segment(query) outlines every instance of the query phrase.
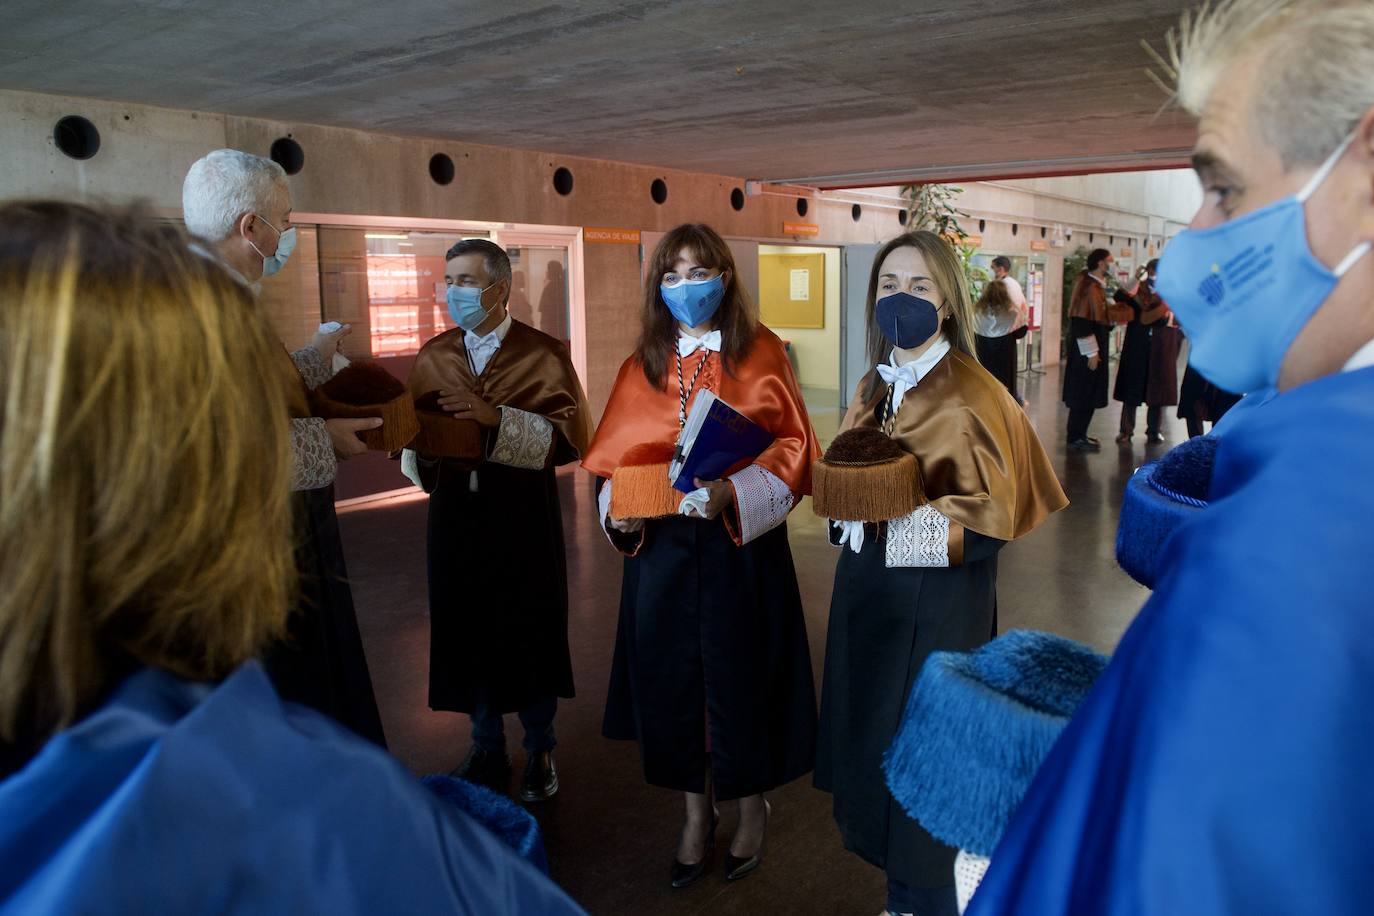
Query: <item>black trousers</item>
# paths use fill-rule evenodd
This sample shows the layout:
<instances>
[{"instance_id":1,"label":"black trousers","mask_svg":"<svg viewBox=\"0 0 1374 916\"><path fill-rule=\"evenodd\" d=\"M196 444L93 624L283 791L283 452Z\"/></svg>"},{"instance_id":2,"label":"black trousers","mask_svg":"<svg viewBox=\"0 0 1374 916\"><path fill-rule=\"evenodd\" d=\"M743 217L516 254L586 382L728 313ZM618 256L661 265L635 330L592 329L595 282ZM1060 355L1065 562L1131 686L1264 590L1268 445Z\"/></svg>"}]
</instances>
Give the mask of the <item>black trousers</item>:
<instances>
[{"instance_id":1,"label":"black trousers","mask_svg":"<svg viewBox=\"0 0 1374 916\"><path fill-rule=\"evenodd\" d=\"M1095 408L1091 407L1084 408L1072 406L1069 410L1067 433L1067 441L1072 442L1086 437Z\"/></svg>"}]
</instances>

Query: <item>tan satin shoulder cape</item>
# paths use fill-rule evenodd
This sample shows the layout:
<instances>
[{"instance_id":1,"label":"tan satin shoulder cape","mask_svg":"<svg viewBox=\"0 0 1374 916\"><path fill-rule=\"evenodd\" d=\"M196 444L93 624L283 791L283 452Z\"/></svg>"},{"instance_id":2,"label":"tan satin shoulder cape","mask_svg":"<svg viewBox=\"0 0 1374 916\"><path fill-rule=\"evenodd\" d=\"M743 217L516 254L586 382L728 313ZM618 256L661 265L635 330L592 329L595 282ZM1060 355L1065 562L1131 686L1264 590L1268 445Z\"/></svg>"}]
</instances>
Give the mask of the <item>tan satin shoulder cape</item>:
<instances>
[{"instance_id":1,"label":"tan satin shoulder cape","mask_svg":"<svg viewBox=\"0 0 1374 916\"><path fill-rule=\"evenodd\" d=\"M1029 419L1003 386L969 355L953 348L904 398L891 437L916 457L926 501L957 524L988 537L1009 541L1027 534L1051 514L1069 504ZM878 400L864 402L861 395L868 387L868 375L861 382L839 430L879 426L874 413Z\"/></svg>"},{"instance_id":2,"label":"tan satin shoulder cape","mask_svg":"<svg viewBox=\"0 0 1374 916\"><path fill-rule=\"evenodd\" d=\"M474 375L467 356L462 329L452 329L428 341L421 350L407 380L412 396L418 398L438 390L468 389L494 407L507 406L546 417L557 432L551 463L557 466L575 461L585 452L590 438L590 416L584 392L564 343L514 319L505 338L480 377Z\"/></svg>"},{"instance_id":3,"label":"tan satin shoulder cape","mask_svg":"<svg viewBox=\"0 0 1374 916\"><path fill-rule=\"evenodd\" d=\"M787 484L797 496L810 494L812 464L819 456L819 446L783 344L776 335L760 324L749 352L732 374L722 371L720 354L700 350L683 360L684 382L689 382L703 358L709 360L688 403L689 412L698 390L708 389L774 436L774 441L755 461ZM679 431L679 395L675 368L670 360L666 388L653 387L645 377L640 363L632 355L622 366L595 436L583 459L583 468L608 479L621 464L650 463L636 461L631 451L649 455L668 455L676 443Z\"/></svg>"}]
</instances>

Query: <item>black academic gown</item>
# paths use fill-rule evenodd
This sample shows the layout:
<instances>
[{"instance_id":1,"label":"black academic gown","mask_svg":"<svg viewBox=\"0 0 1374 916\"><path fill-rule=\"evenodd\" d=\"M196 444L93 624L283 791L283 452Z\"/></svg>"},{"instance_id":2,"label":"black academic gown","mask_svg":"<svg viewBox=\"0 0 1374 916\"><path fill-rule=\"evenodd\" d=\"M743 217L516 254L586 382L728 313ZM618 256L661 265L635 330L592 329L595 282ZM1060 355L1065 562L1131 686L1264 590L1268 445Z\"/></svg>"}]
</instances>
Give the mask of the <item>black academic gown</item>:
<instances>
[{"instance_id":1,"label":"black academic gown","mask_svg":"<svg viewBox=\"0 0 1374 916\"><path fill-rule=\"evenodd\" d=\"M1063 385L1063 403L1071 409L1096 409L1108 406L1108 345L1110 325L1097 323L1086 318L1075 317L1070 319L1068 352ZM1100 361L1096 370L1091 370L1088 365L1088 359L1079 352L1077 339L1092 336L1097 339Z\"/></svg>"},{"instance_id":2,"label":"black academic gown","mask_svg":"<svg viewBox=\"0 0 1374 916\"><path fill-rule=\"evenodd\" d=\"M470 469L448 459L420 460L420 474L430 496L428 516L428 577L431 619L430 704L433 709L472 713L480 693L491 713L517 712L549 697L571 698L574 693L568 637L568 592L560 500L554 468L527 470L484 461L477 469L475 491Z\"/></svg>"},{"instance_id":3,"label":"black academic gown","mask_svg":"<svg viewBox=\"0 0 1374 916\"><path fill-rule=\"evenodd\" d=\"M986 337L978 334L975 339L976 353L979 363L1004 385L1013 396L1017 397L1017 343L1026 336L1028 328L1024 326L1008 334L996 337Z\"/></svg>"},{"instance_id":4,"label":"black academic gown","mask_svg":"<svg viewBox=\"0 0 1374 916\"><path fill-rule=\"evenodd\" d=\"M811 771L815 757L817 703L802 608L785 523L742 546L736 546L723 522L673 516L654 520L638 554L625 559L617 639L603 729L607 738L640 741L647 782L664 788L697 793L705 792L705 764L710 756L714 794L723 801L775 789Z\"/></svg>"},{"instance_id":5,"label":"black academic gown","mask_svg":"<svg viewBox=\"0 0 1374 916\"><path fill-rule=\"evenodd\" d=\"M1146 402L1147 386L1150 373L1152 327L1141 323L1142 305L1133 298L1127 303L1133 311L1132 320L1127 324L1119 360L1113 395L1114 399L1127 405L1138 405ZM1076 351L1076 339L1069 344Z\"/></svg>"},{"instance_id":6,"label":"black academic gown","mask_svg":"<svg viewBox=\"0 0 1374 916\"><path fill-rule=\"evenodd\" d=\"M281 698L311 706L340 722L358 734L385 748L386 744L355 613L334 505L333 485L292 494L297 541L296 560L300 578L298 604L288 623L287 637L264 652L262 660Z\"/></svg>"}]
</instances>

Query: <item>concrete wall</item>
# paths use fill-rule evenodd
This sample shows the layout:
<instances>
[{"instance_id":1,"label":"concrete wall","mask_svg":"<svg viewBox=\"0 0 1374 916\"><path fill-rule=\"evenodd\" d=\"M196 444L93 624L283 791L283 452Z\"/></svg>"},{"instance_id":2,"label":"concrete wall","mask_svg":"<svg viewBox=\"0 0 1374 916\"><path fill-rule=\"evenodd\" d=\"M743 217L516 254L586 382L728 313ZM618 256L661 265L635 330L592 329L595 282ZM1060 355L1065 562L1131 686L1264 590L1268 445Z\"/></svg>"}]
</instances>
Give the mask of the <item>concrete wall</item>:
<instances>
[{"instance_id":1,"label":"concrete wall","mask_svg":"<svg viewBox=\"0 0 1374 916\"><path fill-rule=\"evenodd\" d=\"M305 168L290 181L296 211L319 214L635 229L651 234L690 220L710 223L736 246L743 274L757 271L757 245L800 241L784 235L786 222L816 225L811 244L832 246L883 241L900 232L897 191L839 192L810 198L806 217L798 214L797 198L787 193L748 195L740 212L731 208L730 191L746 187L742 178L676 171L528 151L25 92L0 92L0 198L46 196L85 200L145 200L168 215L180 214L180 183L191 162L212 149L230 146L266 155L274 139L290 136L305 150ZM985 218L984 251L1026 255L1041 226L1071 226L1073 238L1041 255L1048 266L1046 358L1057 355L1048 321L1059 309L1056 263L1083 240L1081 232L1106 224L1125 235L1170 234L1188 214L1187 178L1167 173L971 184L960 203L973 219ZM639 246L587 244L584 251L587 390L598 413L637 330L641 283ZM51 131L58 118L72 113L91 119L103 136L99 154L85 162L72 161L55 148ZM789 329L809 384L835 372L820 351L830 344L800 337ZM296 310L277 322L284 336L297 333L319 309L318 302L291 302L289 297L273 297L268 307ZM453 158L457 175L447 187L436 184L427 171L431 155L442 152ZM555 191L551 178L560 166L573 172L573 191L564 197ZM667 201L653 203L649 186L657 178L668 183ZM301 284L293 295L309 298L309 284ZM863 208L857 222L850 213L854 202ZM827 274L839 282L838 262Z\"/></svg>"}]
</instances>

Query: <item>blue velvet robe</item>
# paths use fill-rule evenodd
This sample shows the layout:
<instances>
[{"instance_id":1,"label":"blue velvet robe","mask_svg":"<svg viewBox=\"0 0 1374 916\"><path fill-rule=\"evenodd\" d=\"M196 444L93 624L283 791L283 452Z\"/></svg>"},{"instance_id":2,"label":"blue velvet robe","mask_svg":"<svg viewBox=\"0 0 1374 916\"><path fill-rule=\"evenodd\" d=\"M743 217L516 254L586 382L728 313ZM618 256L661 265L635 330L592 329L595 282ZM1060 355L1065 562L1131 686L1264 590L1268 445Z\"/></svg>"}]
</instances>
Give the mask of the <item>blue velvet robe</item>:
<instances>
[{"instance_id":1,"label":"blue velvet robe","mask_svg":"<svg viewBox=\"0 0 1374 916\"><path fill-rule=\"evenodd\" d=\"M1321 914L1374 913L1374 793L1370 781L1374 734L1374 367L1323 378L1277 397L1221 435L1210 491L1211 505L1166 541L1156 590L1127 632L1109 666L1048 756L992 857L992 865L968 912L972 914Z\"/></svg>"},{"instance_id":2,"label":"blue velvet robe","mask_svg":"<svg viewBox=\"0 0 1374 916\"><path fill-rule=\"evenodd\" d=\"M0 782L0 914L14 913L355 913L570 914L583 912L553 883L453 805L431 794L393 758L313 710L280 701L260 667L251 662L220 685L194 684L155 670L142 670L125 680L99 709L49 741L24 767Z\"/></svg>"}]
</instances>

